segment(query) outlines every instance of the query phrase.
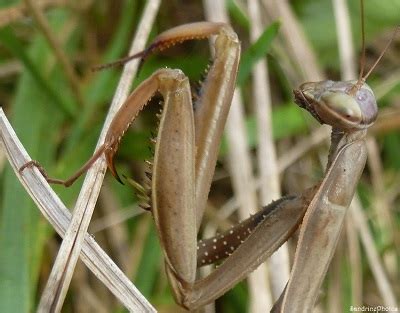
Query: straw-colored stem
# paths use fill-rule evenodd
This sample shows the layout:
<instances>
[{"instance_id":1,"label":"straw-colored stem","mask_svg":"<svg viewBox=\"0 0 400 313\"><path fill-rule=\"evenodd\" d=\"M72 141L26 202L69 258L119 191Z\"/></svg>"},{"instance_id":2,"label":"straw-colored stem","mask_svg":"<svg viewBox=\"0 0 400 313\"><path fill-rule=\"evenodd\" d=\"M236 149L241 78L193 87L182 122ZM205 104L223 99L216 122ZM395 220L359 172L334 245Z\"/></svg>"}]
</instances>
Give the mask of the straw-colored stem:
<instances>
[{"instance_id":1,"label":"straw-colored stem","mask_svg":"<svg viewBox=\"0 0 400 313\"><path fill-rule=\"evenodd\" d=\"M253 80L252 84L253 94L253 99L257 123L258 151L257 151L260 187L260 205L264 205L281 197L279 174L275 146L273 141L272 120L272 109L270 85L268 74L268 68L266 60L262 59L254 67L252 73ZM268 262L269 266L269 274L272 290L272 295L274 300L278 299L288 280L290 268L289 263L289 254L287 244L283 244L281 248L272 255ZM255 42L262 33L263 29L261 18L261 8L258 0L248 0L248 11L251 22L252 21L250 29L250 41Z\"/></svg>"},{"instance_id":2,"label":"straw-colored stem","mask_svg":"<svg viewBox=\"0 0 400 313\"><path fill-rule=\"evenodd\" d=\"M250 213L254 213L257 207L254 178L252 174L251 161L245 128L245 122L243 106L241 102L240 92L236 89L234 94L230 111L226 125L226 133L229 149L228 155L230 172L235 196L239 204L239 216L246 219ZM271 299L269 287L267 283L267 272L264 264L248 277L250 297L250 312L265 312L265 309L271 306ZM204 3L206 16L208 20L229 23L225 6L223 1L204 0Z\"/></svg>"},{"instance_id":3,"label":"straw-colored stem","mask_svg":"<svg viewBox=\"0 0 400 313\"><path fill-rule=\"evenodd\" d=\"M75 207L71 223L68 228L47 283L40 302L38 312L59 312L63 304L82 245L101 187L106 169L105 157L101 157L88 171ZM130 85L137 71L139 61L135 60L125 65L123 72L100 136L97 147L100 147L113 117L127 97L129 92ZM138 26L129 54L143 50L157 12L160 4L160 0L152 0L147 2L142 18Z\"/></svg>"},{"instance_id":4,"label":"straw-colored stem","mask_svg":"<svg viewBox=\"0 0 400 313\"><path fill-rule=\"evenodd\" d=\"M38 207L42 214L55 230L61 237L65 236L66 230L71 221L71 213L61 201L46 181L38 169L26 170L21 174L18 169L31 159L22 145L8 121L2 109L0 107L0 147L5 153L17 177ZM80 257L87 266L124 305L131 312L156 312L153 308L134 286L132 283L100 247L93 238L87 232L84 236L84 241Z\"/></svg>"},{"instance_id":5,"label":"straw-colored stem","mask_svg":"<svg viewBox=\"0 0 400 313\"><path fill-rule=\"evenodd\" d=\"M393 289L390 284L390 282L385 272L374 242L372 233L369 228L367 223L367 219L365 215L360 201L358 197L355 197L352 202L350 208L350 212L360 235L361 241L364 249L366 253L367 259L373 275L377 284L377 287L383 300L383 304L388 307L392 307L393 308L398 307L395 295Z\"/></svg>"},{"instance_id":6,"label":"straw-colored stem","mask_svg":"<svg viewBox=\"0 0 400 313\"><path fill-rule=\"evenodd\" d=\"M342 73L342 80L349 80L362 75L362 68L358 76L355 72L354 49L351 37L351 26L348 8L344 0L333 0L333 4L335 11L335 23L336 25ZM369 137L367 141L368 163L371 170L373 183L377 200L374 207L379 209L376 215L378 223L382 229L387 232L389 237L393 237L392 226L388 204L382 196L383 192L383 182L381 164L377 149L377 144L374 137ZM375 255L376 249L372 239L369 243L369 253L367 253L368 259L375 278L387 305L393 305L395 301L389 281L387 279L377 253ZM360 231L366 231L363 226L363 213L361 209L357 194L352 204L353 208L353 213L347 218L351 219L359 218L353 222L358 225ZM353 295L359 294L361 277L353 277L352 282ZM369 239L368 233L361 234L362 242L365 244ZM359 270L351 270L352 275L360 275ZM362 8L360 14L364 14ZM361 18L362 23L365 21Z\"/></svg>"},{"instance_id":7,"label":"straw-colored stem","mask_svg":"<svg viewBox=\"0 0 400 313\"><path fill-rule=\"evenodd\" d=\"M338 39L339 56L340 60L341 74L341 80L350 80L356 78L356 65L354 54L354 49L352 41L351 26L349 12L347 7L346 0L332 0L334 11L335 22Z\"/></svg>"},{"instance_id":8,"label":"straw-colored stem","mask_svg":"<svg viewBox=\"0 0 400 313\"><path fill-rule=\"evenodd\" d=\"M273 0L261 0L265 8L264 12L271 21L276 20L280 20L284 21L281 31L281 35L286 46L285 50L295 62L296 67L300 70L300 74L297 80L297 84L306 81L318 81L324 79L324 75L318 65L317 58L306 38L306 37L299 22L296 18L287 0L281 0L277 1Z\"/></svg>"}]
</instances>

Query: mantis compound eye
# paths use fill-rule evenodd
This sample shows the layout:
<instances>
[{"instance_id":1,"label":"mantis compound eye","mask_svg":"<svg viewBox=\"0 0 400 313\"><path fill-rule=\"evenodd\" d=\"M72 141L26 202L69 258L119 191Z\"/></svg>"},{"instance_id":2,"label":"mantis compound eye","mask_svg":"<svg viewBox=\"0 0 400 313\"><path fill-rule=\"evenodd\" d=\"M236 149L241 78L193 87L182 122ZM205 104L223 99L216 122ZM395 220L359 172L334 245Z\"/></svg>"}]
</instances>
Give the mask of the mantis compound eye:
<instances>
[{"instance_id":1,"label":"mantis compound eye","mask_svg":"<svg viewBox=\"0 0 400 313\"><path fill-rule=\"evenodd\" d=\"M329 114L336 114L338 118L345 121L349 121L351 123L360 123L362 120L362 113L360 108L356 100L351 96L345 93L341 92L332 92L328 91L321 95L320 101L322 106L324 106L330 111Z\"/></svg>"},{"instance_id":2,"label":"mantis compound eye","mask_svg":"<svg viewBox=\"0 0 400 313\"><path fill-rule=\"evenodd\" d=\"M378 110L377 106L376 99L370 87L365 84L364 84L356 94L355 98L359 106L362 113L362 123L367 126L371 125L376 119L377 118Z\"/></svg>"},{"instance_id":3,"label":"mantis compound eye","mask_svg":"<svg viewBox=\"0 0 400 313\"><path fill-rule=\"evenodd\" d=\"M321 124L325 123L337 128L349 130L354 129L361 129L369 127L375 120L377 116L377 104L373 93L369 86L364 83L354 94L350 92L356 81L338 82L331 81L327 81L306 83L301 85L298 89L294 90L295 101L299 106L304 108L310 112Z\"/></svg>"}]
</instances>

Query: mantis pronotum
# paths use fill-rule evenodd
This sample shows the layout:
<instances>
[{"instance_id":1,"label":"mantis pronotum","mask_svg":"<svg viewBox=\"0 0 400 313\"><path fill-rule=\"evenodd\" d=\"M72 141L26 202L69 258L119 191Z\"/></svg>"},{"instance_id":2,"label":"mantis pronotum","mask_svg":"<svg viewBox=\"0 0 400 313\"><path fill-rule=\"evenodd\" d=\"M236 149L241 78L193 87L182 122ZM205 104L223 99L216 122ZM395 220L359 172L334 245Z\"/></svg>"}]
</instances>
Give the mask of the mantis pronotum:
<instances>
[{"instance_id":1,"label":"mantis pronotum","mask_svg":"<svg viewBox=\"0 0 400 313\"><path fill-rule=\"evenodd\" d=\"M376 101L370 88L364 83L366 76L356 81L340 82L327 81L304 84L294 91L296 103L310 112L318 121L332 126L332 141L327 169L321 183L300 195L285 197L266 206L257 214L242 222L225 233L197 242L197 237L213 175L220 141L233 93L240 54L240 42L231 27L222 23L201 22L176 27L160 34L146 50L135 57L143 57L158 49L163 49L177 42L217 35L215 57L193 112L189 81L180 70L164 69L158 70L133 91L114 119L103 145L95 154L76 174L66 181L50 178L43 172L49 182L70 185L104 153L113 176L120 180L114 165L113 158L123 134L152 96L159 90L165 100L156 143L152 177L151 210L154 216L164 253L167 273L177 302L188 309L194 309L202 306L223 294L270 256L302 224L291 276L285 290L273 310L281 312L309 312L313 306L337 242L345 214L364 166L366 158L364 138L368 127L374 122L377 112ZM196 281L196 267L222 261L217 269L205 278ZM22 166L21 171L26 167L38 163L32 162Z\"/></svg>"}]
</instances>

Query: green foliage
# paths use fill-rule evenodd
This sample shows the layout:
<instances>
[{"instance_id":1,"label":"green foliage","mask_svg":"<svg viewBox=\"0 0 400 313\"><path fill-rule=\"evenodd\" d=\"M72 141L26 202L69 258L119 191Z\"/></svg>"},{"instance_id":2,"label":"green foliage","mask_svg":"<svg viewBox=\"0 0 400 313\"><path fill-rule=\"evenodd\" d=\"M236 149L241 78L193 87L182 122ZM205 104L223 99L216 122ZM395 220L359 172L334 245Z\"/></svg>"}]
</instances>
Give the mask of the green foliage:
<instances>
[{"instance_id":1,"label":"green foliage","mask_svg":"<svg viewBox=\"0 0 400 313\"><path fill-rule=\"evenodd\" d=\"M258 61L266 56L273 40L277 34L279 29L279 23L275 22L266 28L254 44L251 45L249 49L243 52L241 59L237 80L237 85L242 85L249 76L251 71L254 66Z\"/></svg>"},{"instance_id":2,"label":"green foliage","mask_svg":"<svg viewBox=\"0 0 400 313\"><path fill-rule=\"evenodd\" d=\"M305 31L315 50L318 60L321 65L330 69L339 70L339 62L336 31L333 14L332 1L328 0L315 1L313 0L295 1L296 9ZM366 0L364 5L365 9L365 27L366 41L371 42L374 38L383 33L381 31L393 29L393 25L398 24L398 13L400 9L400 2L396 0L387 0L383 1L375 0ZM352 39L357 52L361 50L360 1L348 1L350 12L350 16L352 27Z\"/></svg>"},{"instance_id":3,"label":"green foliage","mask_svg":"<svg viewBox=\"0 0 400 313\"><path fill-rule=\"evenodd\" d=\"M56 105L64 110L67 115L71 116L71 117L75 115L77 110L76 103L70 103L64 100L69 98L60 97L60 94L56 90L55 86L52 86L52 82L44 77L40 70L37 66L38 64L34 62L26 52L24 48L15 36L11 28L10 27L6 27L0 30L0 39L6 48L7 47L10 51L14 55L23 63L25 69L29 72L36 84L38 84L44 94L48 96Z\"/></svg>"},{"instance_id":4,"label":"green foliage","mask_svg":"<svg viewBox=\"0 0 400 313\"><path fill-rule=\"evenodd\" d=\"M250 27L250 24L247 16L243 9L238 5L237 1L233 0L226 0L226 5L231 17L233 21L248 31Z\"/></svg>"},{"instance_id":5,"label":"green foliage","mask_svg":"<svg viewBox=\"0 0 400 313\"><path fill-rule=\"evenodd\" d=\"M38 274L42 253L44 236L38 211L31 200L15 177L13 172L7 167L4 177L4 186L2 202L0 233L0 301L3 311L10 312L27 312L31 310L36 290ZM37 78L45 76L44 72L32 75L32 70L27 70L21 75L12 109L12 124L15 128L18 135L25 144L27 149L40 160L45 167L50 164L56 148L54 144L56 133L48 132L49 128L58 128L63 120L62 116L65 111L51 101L55 99L48 96L48 89L43 88L43 81ZM29 52L29 57L36 65L36 70L42 68L50 54L47 45L39 35L33 39ZM46 73L46 80L56 81L62 79L53 68L52 70ZM56 15L58 23L67 17L60 12ZM43 145L44 140L51 144ZM11 38L10 34L6 39Z\"/></svg>"}]
</instances>

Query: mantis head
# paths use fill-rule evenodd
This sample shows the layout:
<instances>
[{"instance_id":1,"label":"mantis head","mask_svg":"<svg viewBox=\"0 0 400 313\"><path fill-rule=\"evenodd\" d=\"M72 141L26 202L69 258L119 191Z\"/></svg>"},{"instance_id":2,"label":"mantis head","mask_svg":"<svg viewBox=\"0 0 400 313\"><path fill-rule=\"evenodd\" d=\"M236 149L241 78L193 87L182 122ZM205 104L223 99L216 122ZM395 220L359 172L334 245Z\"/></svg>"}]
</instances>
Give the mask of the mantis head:
<instances>
[{"instance_id":1,"label":"mantis head","mask_svg":"<svg viewBox=\"0 0 400 313\"><path fill-rule=\"evenodd\" d=\"M400 30L400 26L396 27L393 34L380 55L368 72L364 75L365 56L364 29L363 14L361 23L362 31L362 56L360 61L361 67L358 80L344 81L334 81L328 80L317 82L308 82L299 86L299 88L294 90L295 102L301 107L307 110L322 124L328 124L335 128L345 131L358 130L367 128L373 124L377 117L377 106L376 99L371 88L365 82L385 53L395 37ZM363 2L361 2L362 11L363 13Z\"/></svg>"},{"instance_id":2,"label":"mantis head","mask_svg":"<svg viewBox=\"0 0 400 313\"><path fill-rule=\"evenodd\" d=\"M328 124L338 129L347 130L363 129L369 127L376 119L378 110L375 97L370 87L365 83L355 90L354 87L357 81L349 81L345 82L328 80L319 82L309 82L302 84L299 88L294 90L295 102L301 107L307 110L322 124Z\"/></svg>"}]
</instances>

